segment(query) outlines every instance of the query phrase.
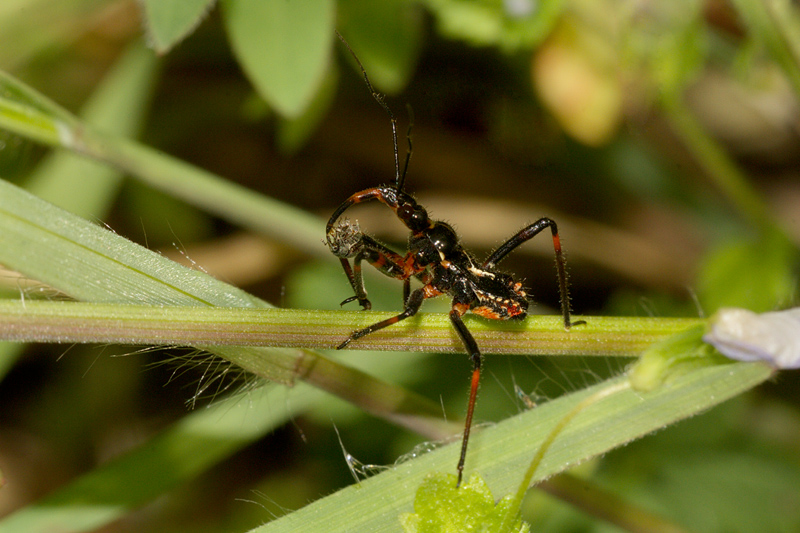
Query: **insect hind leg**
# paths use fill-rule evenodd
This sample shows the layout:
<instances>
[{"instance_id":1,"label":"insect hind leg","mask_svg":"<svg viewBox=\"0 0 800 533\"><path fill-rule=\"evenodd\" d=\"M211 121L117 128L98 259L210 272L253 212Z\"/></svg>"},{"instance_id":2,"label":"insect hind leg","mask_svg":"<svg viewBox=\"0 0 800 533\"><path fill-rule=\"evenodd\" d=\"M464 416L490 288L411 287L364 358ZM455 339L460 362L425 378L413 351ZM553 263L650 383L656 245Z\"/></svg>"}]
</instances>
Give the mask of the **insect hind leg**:
<instances>
[{"instance_id":1,"label":"insect hind leg","mask_svg":"<svg viewBox=\"0 0 800 533\"><path fill-rule=\"evenodd\" d=\"M476 342L464 323L461 317L468 309L468 305L455 302L449 314L451 321L458 335L465 347L473 363L473 367L470 391L460 454L459 461L457 465L457 482L456 487L460 486L462 480L473 417L481 375L482 357Z\"/></svg>"},{"instance_id":2,"label":"insect hind leg","mask_svg":"<svg viewBox=\"0 0 800 533\"><path fill-rule=\"evenodd\" d=\"M562 316L565 328L569 329L572 325L584 324L585 321L572 322L570 314L570 301L568 287L568 279L566 267L566 261L563 254L556 222L549 218L544 217L536 222L522 229L494 251L481 266L488 270L494 269L496 264L516 248L534 237L547 228L550 228L552 236L555 256Z\"/></svg>"}]
</instances>

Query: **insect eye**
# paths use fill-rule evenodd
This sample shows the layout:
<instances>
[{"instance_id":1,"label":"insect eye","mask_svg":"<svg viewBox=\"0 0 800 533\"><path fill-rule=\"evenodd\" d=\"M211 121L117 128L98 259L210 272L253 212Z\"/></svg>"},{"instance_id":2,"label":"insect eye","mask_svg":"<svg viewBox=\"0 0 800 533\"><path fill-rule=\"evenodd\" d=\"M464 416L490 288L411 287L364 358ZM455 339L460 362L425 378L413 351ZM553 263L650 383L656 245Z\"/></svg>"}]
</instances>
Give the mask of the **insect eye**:
<instances>
[{"instance_id":1,"label":"insect eye","mask_svg":"<svg viewBox=\"0 0 800 533\"><path fill-rule=\"evenodd\" d=\"M413 207L408 204L404 204L398 207L397 212L398 216L403 220L410 220L413 214Z\"/></svg>"},{"instance_id":2,"label":"insect eye","mask_svg":"<svg viewBox=\"0 0 800 533\"><path fill-rule=\"evenodd\" d=\"M426 210L423 208L418 206L414 210L411 216L412 223L416 226L417 225L422 226L427 225L428 217Z\"/></svg>"},{"instance_id":3,"label":"insect eye","mask_svg":"<svg viewBox=\"0 0 800 533\"><path fill-rule=\"evenodd\" d=\"M413 231L422 231L428 227L428 216L426 210L420 206L406 203L397 208L397 216Z\"/></svg>"}]
</instances>

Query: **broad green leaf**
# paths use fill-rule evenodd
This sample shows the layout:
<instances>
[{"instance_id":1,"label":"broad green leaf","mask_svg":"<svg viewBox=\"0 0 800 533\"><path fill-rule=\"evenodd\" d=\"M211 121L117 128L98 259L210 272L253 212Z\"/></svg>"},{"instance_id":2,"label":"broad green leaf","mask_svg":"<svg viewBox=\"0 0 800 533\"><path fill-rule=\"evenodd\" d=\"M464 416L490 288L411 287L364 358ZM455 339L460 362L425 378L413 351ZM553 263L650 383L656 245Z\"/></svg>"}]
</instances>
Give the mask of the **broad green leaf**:
<instances>
[{"instance_id":1,"label":"broad green leaf","mask_svg":"<svg viewBox=\"0 0 800 533\"><path fill-rule=\"evenodd\" d=\"M348 42L364 66L374 86L380 91L392 94L401 91L408 82L416 65L422 38L422 16L417 5L406 0L386 0L379 2L364 2L356 0L340 0L339 6L338 29ZM362 75L359 68L358 75Z\"/></svg>"},{"instance_id":2,"label":"broad green leaf","mask_svg":"<svg viewBox=\"0 0 800 533\"><path fill-rule=\"evenodd\" d=\"M299 116L292 118L280 118L277 123L276 141L283 153L293 153L301 149L306 141L314 132L319 124L325 116L334 100L339 76L338 68L331 68L328 72L319 91L315 95L310 104Z\"/></svg>"},{"instance_id":3,"label":"broad green leaf","mask_svg":"<svg viewBox=\"0 0 800 533\"><path fill-rule=\"evenodd\" d=\"M216 0L140 0L146 31L154 49L160 54L165 53L182 40L201 22Z\"/></svg>"},{"instance_id":4,"label":"broad green leaf","mask_svg":"<svg viewBox=\"0 0 800 533\"><path fill-rule=\"evenodd\" d=\"M331 46L334 32L335 4L333 0L309 0L299 1L273 0L225 0L222 4L226 29L234 52L244 71L263 98L278 112L288 118L296 117L309 106L314 95L319 88L330 63Z\"/></svg>"},{"instance_id":5,"label":"broad green leaf","mask_svg":"<svg viewBox=\"0 0 800 533\"><path fill-rule=\"evenodd\" d=\"M516 516L510 528L501 529L506 514L510 512L512 504L510 495L503 498L496 504L495 499L485 482L479 475L474 475L460 487L456 488L456 475L433 473L428 476L416 492L414 503L415 513L404 514L399 517L405 533L528 533L531 527Z\"/></svg>"}]
</instances>

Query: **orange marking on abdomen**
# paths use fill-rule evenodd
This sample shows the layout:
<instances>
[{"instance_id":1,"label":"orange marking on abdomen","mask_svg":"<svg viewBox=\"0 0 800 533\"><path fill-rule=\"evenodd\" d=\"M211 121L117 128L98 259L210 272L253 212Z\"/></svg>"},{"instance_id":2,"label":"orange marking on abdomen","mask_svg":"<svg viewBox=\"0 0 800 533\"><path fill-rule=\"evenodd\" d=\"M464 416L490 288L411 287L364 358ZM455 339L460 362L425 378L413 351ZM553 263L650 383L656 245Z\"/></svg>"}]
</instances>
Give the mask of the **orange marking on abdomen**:
<instances>
[{"instance_id":1,"label":"orange marking on abdomen","mask_svg":"<svg viewBox=\"0 0 800 533\"><path fill-rule=\"evenodd\" d=\"M480 316L491 319L500 320L504 318L495 310L489 307L484 306L480 306L471 309L471 312Z\"/></svg>"}]
</instances>

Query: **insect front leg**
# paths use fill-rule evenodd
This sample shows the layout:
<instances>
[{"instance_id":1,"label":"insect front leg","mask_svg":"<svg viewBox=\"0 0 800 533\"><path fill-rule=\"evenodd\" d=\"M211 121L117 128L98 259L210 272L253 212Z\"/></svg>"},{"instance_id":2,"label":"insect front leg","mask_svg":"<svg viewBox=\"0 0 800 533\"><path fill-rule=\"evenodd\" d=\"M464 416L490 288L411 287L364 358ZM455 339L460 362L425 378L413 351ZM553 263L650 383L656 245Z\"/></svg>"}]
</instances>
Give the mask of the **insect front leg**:
<instances>
[{"instance_id":1,"label":"insect front leg","mask_svg":"<svg viewBox=\"0 0 800 533\"><path fill-rule=\"evenodd\" d=\"M415 272L405 267L406 263L405 258L369 236L361 232L357 224L345 220L338 225L332 227L327 236L327 243L332 252L339 257L343 268L354 292L354 296L345 299L341 305L357 300L363 309L372 309L363 281L361 263L365 260L384 275L405 281ZM353 258L353 263L351 268L349 258Z\"/></svg>"},{"instance_id":2,"label":"insect front leg","mask_svg":"<svg viewBox=\"0 0 800 533\"><path fill-rule=\"evenodd\" d=\"M340 258L343 269L354 292L354 296L348 297L340 303L340 307L355 300L357 300L360 306L365 310L371 310L371 301L367 298L367 294L361 274L360 255L353 262L353 267L351 267L349 260L345 258Z\"/></svg>"}]
</instances>

